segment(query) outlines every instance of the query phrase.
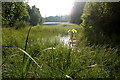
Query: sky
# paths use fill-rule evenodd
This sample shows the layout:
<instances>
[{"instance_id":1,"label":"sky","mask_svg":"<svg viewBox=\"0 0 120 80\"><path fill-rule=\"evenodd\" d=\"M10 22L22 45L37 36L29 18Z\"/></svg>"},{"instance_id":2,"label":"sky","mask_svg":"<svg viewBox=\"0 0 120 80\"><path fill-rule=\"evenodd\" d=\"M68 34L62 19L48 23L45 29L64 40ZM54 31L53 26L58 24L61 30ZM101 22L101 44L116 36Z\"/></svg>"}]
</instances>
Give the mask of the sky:
<instances>
[{"instance_id":1,"label":"sky","mask_svg":"<svg viewBox=\"0 0 120 80\"><path fill-rule=\"evenodd\" d=\"M28 4L31 6L36 5L37 9L38 7L43 18L44 17L52 16L61 15L66 15L70 14L71 10L73 6L73 1L75 0L27 0L30 2Z\"/></svg>"}]
</instances>

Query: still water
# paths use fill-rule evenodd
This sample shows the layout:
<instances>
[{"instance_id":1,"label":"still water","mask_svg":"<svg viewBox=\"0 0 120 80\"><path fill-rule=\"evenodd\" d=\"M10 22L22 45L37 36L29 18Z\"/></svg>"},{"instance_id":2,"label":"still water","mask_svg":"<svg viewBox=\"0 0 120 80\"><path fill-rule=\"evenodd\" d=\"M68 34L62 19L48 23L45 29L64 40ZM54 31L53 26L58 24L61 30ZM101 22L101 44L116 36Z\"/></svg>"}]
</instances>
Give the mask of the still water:
<instances>
[{"instance_id":1,"label":"still water","mask_svg":"<svg viewBox=\"0 0 120 80\"><path fill-rule=\"evenodd\" d=\"M67 23L69 22L44 22L43 25L55 25Z\"/></svg>"}]
</instances>

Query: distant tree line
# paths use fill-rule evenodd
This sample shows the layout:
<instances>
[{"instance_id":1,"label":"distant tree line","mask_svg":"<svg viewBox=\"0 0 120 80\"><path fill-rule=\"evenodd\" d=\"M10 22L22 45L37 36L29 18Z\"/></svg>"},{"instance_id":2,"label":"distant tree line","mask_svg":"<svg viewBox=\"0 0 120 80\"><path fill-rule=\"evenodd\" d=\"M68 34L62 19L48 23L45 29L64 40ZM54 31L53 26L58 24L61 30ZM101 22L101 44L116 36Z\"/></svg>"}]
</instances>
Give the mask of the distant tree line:
<instances>
[{"instance_id":1,"label":"distant tree line","mask_svg":"<svg viewBox=\"0 0 120 80\"><path fill-rule=\"evenodd\" d=\"M5 27L15 27L16 29L19 28L24 27L28 24L32 25L33 26L38 25L36 24L41 24L42 20L42 17L38 8L35 6L30 7L27 3L21 2L2 2L2 26Z\"/></svg>"},{"instance_id":2,"label":"distant tree line","mask_svg":"<svg viewBox=\"0 0 120 80\"><path fill-rule=\"evenodd\" d=\"M44 21L47 22L66 22L70 21L70 16L68 15L64 15L66 16L51 16L44 18Z\"/></svg>"}]
</instances>

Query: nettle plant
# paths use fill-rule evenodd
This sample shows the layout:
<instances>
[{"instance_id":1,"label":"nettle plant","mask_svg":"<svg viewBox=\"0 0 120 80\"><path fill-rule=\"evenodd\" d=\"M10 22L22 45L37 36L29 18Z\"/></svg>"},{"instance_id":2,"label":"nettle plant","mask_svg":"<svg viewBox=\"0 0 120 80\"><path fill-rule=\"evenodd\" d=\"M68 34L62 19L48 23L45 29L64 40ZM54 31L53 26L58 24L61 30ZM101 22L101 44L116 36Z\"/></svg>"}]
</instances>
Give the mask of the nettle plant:
<instances>
[{"instance_id":1,"label":"nettle plant","mask_svg":"<svg viewBox=\"0 0 120 80\"><path fill-rule=\"evenodd\" d=\"M70 38L68 42L69 42L69 46L71 47L76 45L77 39L76 40L77 36L76 38L77 34L77 30L75 29L70 30L69 28L68 32L70 36Z\"/></svg>"}]
</instances>

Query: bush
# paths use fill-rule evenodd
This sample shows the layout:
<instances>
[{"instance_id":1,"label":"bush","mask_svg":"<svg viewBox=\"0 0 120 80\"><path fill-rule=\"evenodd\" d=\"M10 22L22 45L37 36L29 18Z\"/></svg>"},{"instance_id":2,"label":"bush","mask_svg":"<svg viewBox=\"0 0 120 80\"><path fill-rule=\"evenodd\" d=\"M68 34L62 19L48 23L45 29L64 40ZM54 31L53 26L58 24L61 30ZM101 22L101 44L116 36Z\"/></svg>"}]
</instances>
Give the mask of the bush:
<instances>
[{"instance_id":1,"label":"bush","mask_svg":"<svg viewBox=\"0 0 120 80\"><path fill-rule=\"evenodd\" d=\"M14 28L17 29L22 28L26 28L24 27L28 26L28 23L25 21L16 21Z\"/></svg>"}]
</instances>

